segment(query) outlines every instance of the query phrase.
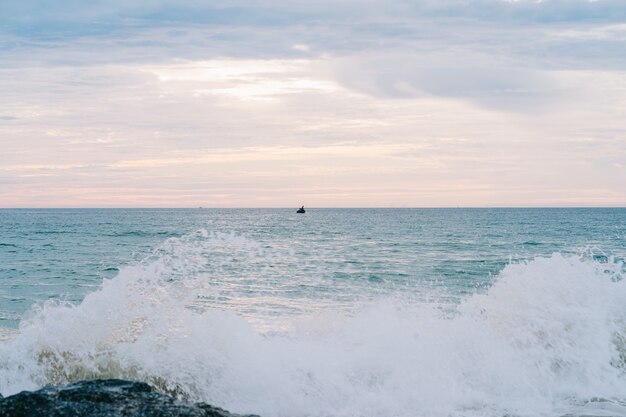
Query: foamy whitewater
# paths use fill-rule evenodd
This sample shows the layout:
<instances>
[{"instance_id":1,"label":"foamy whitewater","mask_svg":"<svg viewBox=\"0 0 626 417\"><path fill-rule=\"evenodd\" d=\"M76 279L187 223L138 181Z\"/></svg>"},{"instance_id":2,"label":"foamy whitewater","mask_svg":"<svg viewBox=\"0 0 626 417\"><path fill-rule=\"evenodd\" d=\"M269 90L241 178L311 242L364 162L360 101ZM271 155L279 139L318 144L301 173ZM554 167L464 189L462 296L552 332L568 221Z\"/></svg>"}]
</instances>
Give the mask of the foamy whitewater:
<instances>
[{"instance_id":1,"label":"foamy whitewater","mask_svg":"<svg viewBox=\"0 0 626 417\"><path fill-rule=\"evenodd\" d=\"M35 298L52 278L39 278L28 285L6 271L22 264L4 252L3 290L6 295L9 280L14 280L15 299L36 299L22 314L17 326L5 326L0 333L0 393L7 395L48 385L88 379L113 377L148 382L161 390L194 401L204 401L238 413L255 413L265 417L322 416L626 416L626 268L623 262L625 211L612 212L604 230L567 231L601 222L594 211L572 213L432 212L418 229L408 229L415 216L396 225L385 216L406 216L394 210L375 214L358 212L352 216L331 211L303 219L284 211L264 217L248 211L244 228L238 220L224 221L222 211L202 215L166 235L152 231L136 238L145 252L123 255L111 250L111 257L122 260L113 272L103 272L95 286L67 286L66 295ZM24 227L23 235L36 236L20 219L4 227L3 243L20 249L30 240L11 239ZM98 232L91 214L83 214L86 231L78 241ZM553 242L570 235L554 247L524 235L529 229ZM91 253L102 272L110 270L106 253ZM509 227L493 237L493 229L506 222ZM59 226L56 219L43 228L49 232ZM410 244L430 237L429 247ZM57 213L66 227L72 219ZM440 269L434 258L442 261L449 269ZM329 233L312 237L322 227ZM532 223L534 218L541 219L541 228ZM106 212L96 218L120 215ZM63 236L51 238L58 246ZM174 216L192 216L182 210ZM385 233L376 232L383 222Z\"/></svg>"}]
</instances>

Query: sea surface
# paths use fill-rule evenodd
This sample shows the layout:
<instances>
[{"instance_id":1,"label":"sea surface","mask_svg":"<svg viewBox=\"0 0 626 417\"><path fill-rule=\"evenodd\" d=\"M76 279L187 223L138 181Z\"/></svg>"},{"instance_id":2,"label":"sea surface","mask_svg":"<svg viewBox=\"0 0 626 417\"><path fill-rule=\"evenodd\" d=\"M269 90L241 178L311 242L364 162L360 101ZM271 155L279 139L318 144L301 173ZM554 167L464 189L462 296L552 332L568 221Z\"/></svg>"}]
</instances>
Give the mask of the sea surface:
<instances>
[{"instance_id":1,"label":"sea surface","mask_svg":"<svg viewBox=\"0 0 626 417\"><path fill-rule=\"evenodd\" d=\"M108 377L145 381L161 390L192 401L204 401L238 413L255 413L265 417L626 416L626 209L308 209L306 214L296 214L294 209L197 209L0 209L0 393L4 396L53 384Z\"/></svg>"}]
</instances>

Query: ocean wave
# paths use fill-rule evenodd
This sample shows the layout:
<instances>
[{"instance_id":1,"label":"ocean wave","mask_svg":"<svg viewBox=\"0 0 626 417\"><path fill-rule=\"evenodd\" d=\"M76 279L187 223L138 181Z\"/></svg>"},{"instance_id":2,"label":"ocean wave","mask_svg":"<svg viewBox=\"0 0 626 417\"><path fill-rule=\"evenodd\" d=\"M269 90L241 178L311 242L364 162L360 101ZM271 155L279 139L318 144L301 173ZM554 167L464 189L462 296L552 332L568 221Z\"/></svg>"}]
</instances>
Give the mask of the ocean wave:
<instances>
[{"instance_id":1,"label":"ocean wave","mask_svg":"<svg viewBox=\"0 0 626 417\"><path fill-rule=\"evenodd\" d=\"M306 315L291 316L281 328L263 332L241 314L216 308L198 308L197 301L207 290L207 280L219 282L220 276L207 277L202 266L213 261L206 250L232 255L235 250L249 254L251 262L269 262L273 255L264 253L262 246L246 237L202 232L168 240L155 253L135 266L121 267L118 274L77 304L50 302L35 307L21 323L19 332L0 338L0 391L4 396L23 390L87 379L118 378L145 381L162 390L195 401L203 401L240 413L254 413L266 416L493 416L608 415L626 415L626 286L623 263L610 259L600 262L592 257L558 254L506 266L489 289L467 297L451 313L430 303L407 303L388 297L340 311L323 308Z\"/></svg>"},{"instance_id":2,"label":"ocean wave","mask_svg":"<svg viewBox=\"0 0 626 417\"><path fill-rule=\"evenodd\" d=\"M105 236L116 237L176 237L180 235L176 232L164 231L152 231L132 230L127 231L122 231L108 234Z\"/></svg>"}]
</instances>

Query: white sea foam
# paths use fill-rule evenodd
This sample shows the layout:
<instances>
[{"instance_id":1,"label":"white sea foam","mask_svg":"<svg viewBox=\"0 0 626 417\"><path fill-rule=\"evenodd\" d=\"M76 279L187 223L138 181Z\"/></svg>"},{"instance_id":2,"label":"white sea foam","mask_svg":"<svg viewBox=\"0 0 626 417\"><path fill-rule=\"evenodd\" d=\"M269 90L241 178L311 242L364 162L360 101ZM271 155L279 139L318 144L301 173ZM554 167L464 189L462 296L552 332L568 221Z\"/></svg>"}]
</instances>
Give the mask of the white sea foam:
<instances>
[{"instance_id":1,"label":"white sea foam","mask_svg":"<svg viewBox=\"0 0 626 417\"><path fill-rule=\"evenodd\" d=\"M593 259L556 255L506 267L488 292L471 296L462 302L451 316L427 304L406 305L389 298L344 312L324 310L297 317L277 317L290 323L282 331L264 332L237 313L216 308L196 308L197 297L219 284L219 278L198 274L199 266L212 261L205 256L207 245L227 253L237 250L253 253L253 262L261 262L264 255L253 241L236 236L201 233L190 238L172 239L138 266L122 268L114 279L105 280L100 290L88 295L80 305L48 303L38 307L22 322L19 333L8 341L0 341L0 392L5 395L42 386L89 378L117 377L142 380L195 401L205 401L237 412L276 416L491 416L626 415L626 363L626 282L622 279L624 266L617 262L599 263Z\"/></svg>"}]
</instances>

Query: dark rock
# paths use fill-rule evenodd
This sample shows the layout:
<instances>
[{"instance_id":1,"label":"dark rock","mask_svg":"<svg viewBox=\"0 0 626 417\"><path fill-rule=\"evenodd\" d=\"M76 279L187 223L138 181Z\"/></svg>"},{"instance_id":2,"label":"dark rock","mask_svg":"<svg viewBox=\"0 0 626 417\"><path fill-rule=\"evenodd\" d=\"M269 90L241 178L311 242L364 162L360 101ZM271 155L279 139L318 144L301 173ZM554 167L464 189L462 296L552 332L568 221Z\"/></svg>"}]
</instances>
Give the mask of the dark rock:
<instances>
[{"instance_id":1,"label":"dark rock","mask_svg":"<svg viewBox=\"0 0 626 417\"><path fill-rule=\"evenodd\" d=\"M0 395L0 417L185 417L258 417L256 416L242 416L202 403L189 404L175 398L158 392L146 383L112 379L103 380L83 381L60 387L47 387L37 391L31 392L26 391L4 398Z\"/></svg>"}]
</instances>

